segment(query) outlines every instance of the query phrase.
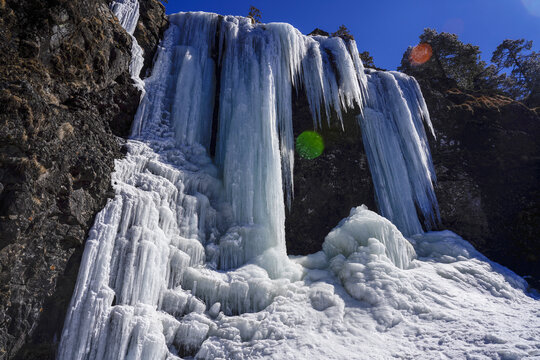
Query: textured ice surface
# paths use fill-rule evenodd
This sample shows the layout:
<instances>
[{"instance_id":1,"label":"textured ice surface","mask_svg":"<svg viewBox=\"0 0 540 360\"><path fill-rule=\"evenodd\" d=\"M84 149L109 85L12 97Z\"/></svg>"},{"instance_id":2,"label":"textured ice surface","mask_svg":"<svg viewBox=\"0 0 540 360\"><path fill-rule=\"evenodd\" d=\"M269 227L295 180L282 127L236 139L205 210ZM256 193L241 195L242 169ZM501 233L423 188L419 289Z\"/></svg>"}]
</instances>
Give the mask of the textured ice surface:
<instances>
[{"instance_id":1,"label":"textured ice surface","mask_svg":"<svg viewBox=\"0 0 540 360\"><path fill-rule=\"evenodd\" d=\"M141 70L144 65L143 50L138 43L136 39L133 35L139 18L139 4L138 0L112 0L110 6L111 10L118 19L121 25L129 34L132 40L132 55L129 69L131 76L135 83L136 87L144 93L144 82L141 80L140 75Z\"/></svg>"},{"instance_id":2,"label":"textured ice surface","mask_svg":"<svg viewBox=\"0 0 540 360\"><path fill-rule=\"evenodd\" d=\"M115 0L111 2L110 7L112 11L117 18L120 24L129 34L133 34L136 28L137 23L139 18L139 4L138 0Z\"/></svg>"},{"instance_id":3,"label":"textured ice surface","mask_svg":"<svg viewBox=\"0 0 540 360\"><path fill-rule=\"evenodd\" d=\"M254 358L337 359L530 359L540 357L540 314L539 300L525 293L523 280L508 270L487 260L457 235L446 231L417 235L413 240L419 256L405 269L394 266L373 238L372 243L347 257L336 255L326 266L320 253L294 259L306 266L303 282L294 283L289 293L276 298L272 304L263 311L234 317L223 316L216 321L217 330L224 326L230 334L210 336L203 344L196 357L202 359L250 359ZM370 221L378 216L362 210L358 216ZM236 331L239 336L230 339ZM244 330L247 323L250 331Z\"/></svg>"},{"instance_id":4,"label":"textured ice surface","mask_svg":"<svg viewBox=\"0 0 540 360\"><path fill-rule=\"evenodd\" d=\"M133 137L147 142L158 137L173 136L173 146L202 147L201 154L215 153L216 176L222 180L224 200L231 206L232 221L240 226L240 240L234 241L234 231L223 243L221 256L223 268L231 268L258 257L271 248L281 257L285 259L283 188L288 199L292 197L293 142L291 92L295 86L306 91L316 123L320 123L321 105L328 114L332 108L338 110L362 106L367 80L353 42L347 45L339 38L307 37L288 24L278 23L254 26L249 19L205 13L183 13L170 16L171 26L166 33L150 79L146 81L147 95L142 101L133 130ZM212 127L217 131L216 139L212 141ZM216 104L216 89L219 94Z\"/></svg>"},{"instance_id":5,"label":"textured ice surface","mask_svg":"<svg viewBox=\"0 0 540 360\"><path fill-rule=\"evenodd\" d=\"M368 210L365 206L351 209L349 217L341 221L339 225L328 234L323 245L323 250L328 258L333 258L339 255L347 257L359 251L367 251L374 255L380 255L389 260L396 266L402 268L408 268L411 260L415 257L415 252L411 244L402 235L396 227L389 221Z\"/></svg>"},{"instance_id":6,"label":"textured ice surface","mask_svg":"<svg viewBox=\"0 0 540 360\"><path fill-rule=\"evenodd\" d=\"M431 123L416 81L398 73L365 73L354 43L345 44L340 38L306 37L287 24L254 25L244 18L202 13L174 14L158 53L151 77L145 80L146 93L141 102L124 159L117 161L112 179L116 195L97 216L85 247L77 284L66 316L58 359L177 359L184 356L200 359L308 358L329 359L442 358L517 358L540 356L540 312L538 300L525 292L525 282L506 269L488 261L465 241L451 232L423 233L415 206L428 226L436 221L437 209L432 190L433 171L422 122ZM349 111L354 105L364 110L361 122L381 211L398 226L362 206L356 208L326 236L322 251L302 257L286 257L284 237L285 198L292 196L293 143L291 117L291 91L295 88L307 93L315 124L320 124L323 113ZM112 6L124 26L129 30L136 22L137 2L115 2ZM212 126L218 131L212 140Z\"/></svg>"},{"instance_id":7,"label":"textured ice surface","mask_svg":"<svg viewBox=\"0 0 540 360\"><path fill-rule=\"evenodd\" d=\"M417 82L412 78L397 72L368 71L368 100L362 116L359 116L366 153L374 184L377 202L382 215L389 219L408 236L424 232L416 210L423 218L425 227L432 230L439 221L439 210L433 187L435 176L423 123L427 124L433 134L433 130L426 105Z\"/></svg>"}]
</instances>

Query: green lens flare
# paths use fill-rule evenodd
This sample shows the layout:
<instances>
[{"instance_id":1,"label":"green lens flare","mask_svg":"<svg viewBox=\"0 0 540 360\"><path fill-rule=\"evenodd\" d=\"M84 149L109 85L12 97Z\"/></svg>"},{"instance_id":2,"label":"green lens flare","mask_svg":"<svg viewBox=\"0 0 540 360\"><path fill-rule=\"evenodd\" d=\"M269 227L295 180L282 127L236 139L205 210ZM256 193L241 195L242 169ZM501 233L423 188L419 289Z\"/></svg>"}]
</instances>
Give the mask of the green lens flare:
<instances>
[{"instance_id":1,"label":"green lens flare","mask_svg":"<svg viewBox=\"0 0 540 360\"><path fill-rule=\"evenodd\" d=\"M304 131L297 137L296 142L296 150L301 157L307 159L314 159L320 156L324 149L324 143L322 137L317 133L313 131Z\"/></svg>"}]
</instances>

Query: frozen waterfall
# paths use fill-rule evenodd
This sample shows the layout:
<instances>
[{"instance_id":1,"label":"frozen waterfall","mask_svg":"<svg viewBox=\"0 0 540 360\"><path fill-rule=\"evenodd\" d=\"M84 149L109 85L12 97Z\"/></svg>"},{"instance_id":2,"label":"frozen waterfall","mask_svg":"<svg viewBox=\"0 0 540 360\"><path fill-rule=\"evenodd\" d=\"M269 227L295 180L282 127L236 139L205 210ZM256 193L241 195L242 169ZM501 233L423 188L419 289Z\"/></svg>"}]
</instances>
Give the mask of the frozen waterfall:
<instances>
[{"instance_id":1,"label":"frozen waterfall","mask_svg":"<svg viewBox=\"0 0 540 360\"><path fill-rule=\"evenodd\" d=\"M110 8L119 21L121 26L128 32L132 40L132 56L130 64L130 74L137 88L142 91L144 96L144 83L139 76L144 64L143 51L136 39L133 35L135 31L139 17L139 4L138 0L115 0L111 2Z\"/></svg>"},{"instance_id":2,"label":"frozen waterfall","mask_svg":"<svg viewBox=\"0 0 540 360\"><path fill-rule=\"evenodd\" d=\"M75 291L67 314L58 355L59 360L92 359L178 359L187 355L199 359L275 357L303 358L320 342L331 341L342 358L351 358L350 350L340 347L336 334L361 335L360 326L374 326L373 331L389 331L414 314L448 321L442 314L453 286L441 290L432 285L433 263L444 258L447 273L462 271L461 282L474 283L470 273L458 267L464 264L478 273L488 274L481 284L504 298L517 298L525 285L518 277L489 273L483 262L474 263L480 255L463 245L464 241L450 233L423 235L421 221L427 229L438 222L438 210L433 188L434 175L423 122L432 130L427 109L415 80L399 73L365 71L353 41L317 36L305 36L286 23L252 24L251 19L207 13L181 13L170 16L170 25L159 48L151 76L144 81L145 92L136 115L125 158L117 161L112 179L116 195L97 216L85 248ZM333 117L340 123L343 112L360 109L359 123L362 129L382 217L362 207L355 208L326 238L322 251L303 257L286 256L284 227L286 202L293 196L294 147L291 100L293 91L305 91L316 128ZM139 17L137 0L115 1L111 8L131 34ZM309 335L316 328L327 329L331 340ZM414 246L423 251L425 262L417 260ZM320 357L331 358L329 351L316 352ZM363 337L376 344L379 339ZM509 286L504 278L513 279Z\"/></svg>"},{"instance_id":3,"label":"frozen waterfall","mask_svg":"<svg viewBox=\"0 0 540 360\"><path fill-rule=\"evenodd\" d=\"M391 220L406 236L423 233L419 215L423 218L425 229L432 230L440 222L438 206L433 187L435 174L423 124L425 121L434 137L434 133L427 108L419 87L415 79L399 72L381 72L369 71L368 76L369 98L363 116L359 116L366 153L374 184L377 202L382 215Z\"/></svg>"}]
</instances>

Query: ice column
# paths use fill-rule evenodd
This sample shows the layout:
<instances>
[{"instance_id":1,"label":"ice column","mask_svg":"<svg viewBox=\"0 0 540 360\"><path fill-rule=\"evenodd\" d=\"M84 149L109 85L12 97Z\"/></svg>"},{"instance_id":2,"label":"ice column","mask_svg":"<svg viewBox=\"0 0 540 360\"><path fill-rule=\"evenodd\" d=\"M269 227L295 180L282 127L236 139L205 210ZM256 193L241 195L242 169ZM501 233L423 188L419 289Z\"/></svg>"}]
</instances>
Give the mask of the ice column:
<instances>
[{"instance_id":1,"label":"ice column","mask_svg":"<svg viewBox=\"0 0 540 360\"><path fill-rule=\"evenodd\" d=\"M367 157L375 187L377 202L382 215L390 220L407 236L423 232L422 225L419 219L421 217L427 230L434 228L440 220L438 206L433 186L435 176L423 122L433 131L426 105L415 79L398 72L388 72L370 71L368 75L368 97L363 116L359 117Z\"/></svg>"},{"instance_id":2,"label":"ice column","mask_svg":"<svg viewBox=\"0 0 540 360\"><path fill-rule=\"evenodd\" d=\"M285 258L284 220L285 212L283 201L284 191L289 202L292 196L293 149L292 112L291 94L294 88L306 92L314 117L314 124L320 124L322 113L330 120L330 110L335 109L341 121L341 112L356 107L361 108L365 97L366 79L354 42L345 43L341 38L307 37L288 24L278 23L256 25L246 18L204 13L181 13L170 16L171 26L164 38L162 53L154 69L148 95L142 101L133 135L141 139L147 136L140 130L160 123L160 118L168 117L178 146L202 145L208 153L215 153L214 159L223 180L225 198L231 204L235 224L241 233L237 233L238 241L224 241L223 262L226 268L234 268L272 249ZM231 239L234 235L229 233L225 239ZM231 257L232 252L239 255L235 258Z\"/></svg>"}]
</instances>

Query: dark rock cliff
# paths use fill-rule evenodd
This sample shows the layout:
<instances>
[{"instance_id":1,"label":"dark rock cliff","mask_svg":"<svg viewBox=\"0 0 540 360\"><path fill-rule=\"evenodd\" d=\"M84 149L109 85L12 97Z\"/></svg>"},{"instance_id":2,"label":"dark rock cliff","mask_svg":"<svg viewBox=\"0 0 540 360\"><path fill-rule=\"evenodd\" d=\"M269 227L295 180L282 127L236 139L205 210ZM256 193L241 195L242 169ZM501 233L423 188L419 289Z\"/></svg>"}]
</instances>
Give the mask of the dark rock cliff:
<instances>
[{"instance_id":1,"label":"dark rock cliff","mask_svg":"<svg viewBox=\"0 0 540 360\"><path fill-rule=\"evenodd\" d=\"M322 155L312 160L302 158L295 151L294 176L294 197L291 208L286 211L286 237L288 253L292 255L304 255L320 251L325 237L342 219L348 216L351 208L363 204L376 211L373 185L362 140L360 129L356 117L360 112L356 109L343 114L345 131L340 127L339 120L332 118L330 128L326 120L322 120L322 129L317 129L323 138L325 145ZM293 99L293 121L294 137L307 130L315 130L307 99L301 90Z\"/></svg>"},{"instance_id":2,"label":"dark rock cliff","mask_svg":"<svg viewBox=\"0 0 540 360\"><path fill-rule=\"evenodd\" d=\"M164 14L165 9L162 3L158 0L139 0L140 8L139 12L140 14L139 21L135 30L134 35L138 43L144 51L144 65L141 71L141 78L149 76L153 59L157 49L157 45L163 37L163 33L167 28L169 23Z\"/></svg>"},{"instance_id":3,"label":"dark rock cliff","mask_svg":"<svg viewBox=\"0 0 540 360\"><path fill-rule=\"evenodd\" d=\"M435 90L426 83L420 82L432 119L437 139L429 139L438 180L436 191L441 211L442 227L454 231L469 241L486 256L524 276L533 276L527 279L531 285L538 288L540 277L540 178L540 118L537 111L528 108L521 103L502 96L468 93L456 89L446 90Z\"/></svg>"},{"instance_id":4,"label":"dark rock cliff","mask_svg":"<svg viewBox=\"0 0 540 360\"><path fill-rule=\"evenodd\" d=\"M131 40L110 11L107 1L59 0L0 0L0 155L0 359L53 359L67 307L71 297L85 240L95 215L111 195L110 176L114 166L114 159L122 156L122 137L126 136L139 101L139 93L132 85L128 70L131 54ZM142 16L137 29L150 64L159 37L166 23L163 6L156 0L142 0L141 11L149 10L149 15Z\"/></svg>"}]
</instances>

